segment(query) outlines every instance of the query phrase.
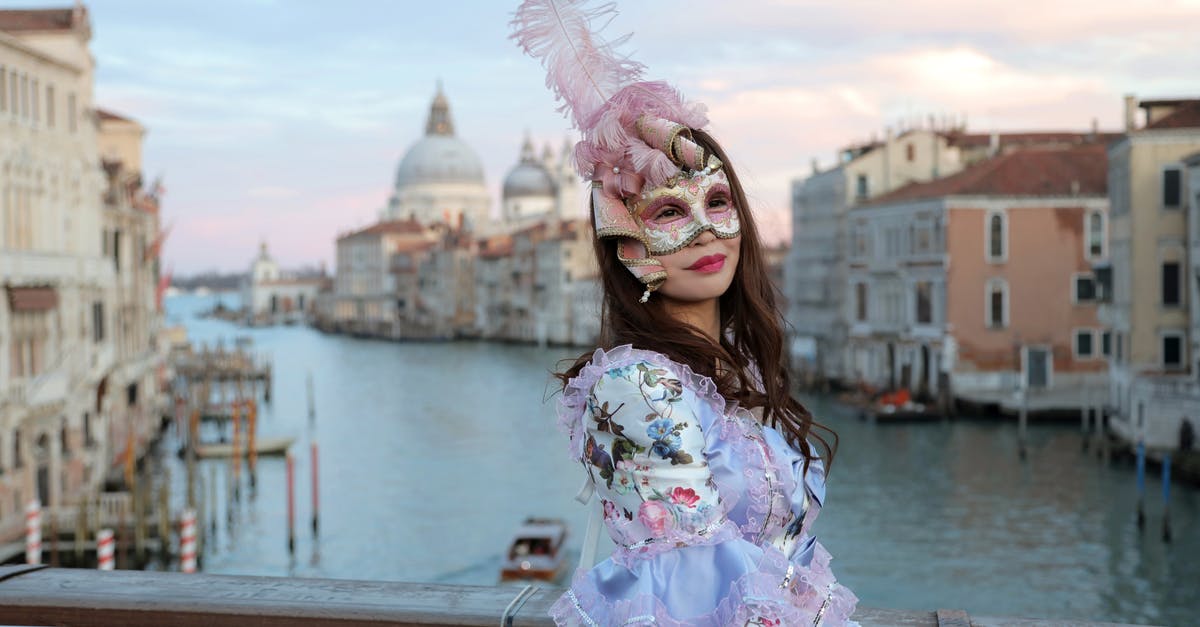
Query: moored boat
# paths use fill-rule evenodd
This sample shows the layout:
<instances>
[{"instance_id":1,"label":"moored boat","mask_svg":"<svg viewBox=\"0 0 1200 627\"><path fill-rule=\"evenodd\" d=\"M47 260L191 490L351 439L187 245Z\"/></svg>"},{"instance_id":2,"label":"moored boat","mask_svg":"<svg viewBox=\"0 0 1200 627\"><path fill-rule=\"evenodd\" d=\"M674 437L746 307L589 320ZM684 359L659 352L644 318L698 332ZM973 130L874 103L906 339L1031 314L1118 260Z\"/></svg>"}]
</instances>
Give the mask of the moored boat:
<instances>
[{"instance_id":1,"label":"moored boat","mask_svg":"<svg viewBox=\"0 0 1200 627\"><path fill-rule=\"evenodd\" d=\"M557 518L541 518L529 517L519 526L514 535L501 567L500 582L534 580L556 582L565 571L566 563L564 547L567 529L565 522Z\"/></svg>"}]
</instances>

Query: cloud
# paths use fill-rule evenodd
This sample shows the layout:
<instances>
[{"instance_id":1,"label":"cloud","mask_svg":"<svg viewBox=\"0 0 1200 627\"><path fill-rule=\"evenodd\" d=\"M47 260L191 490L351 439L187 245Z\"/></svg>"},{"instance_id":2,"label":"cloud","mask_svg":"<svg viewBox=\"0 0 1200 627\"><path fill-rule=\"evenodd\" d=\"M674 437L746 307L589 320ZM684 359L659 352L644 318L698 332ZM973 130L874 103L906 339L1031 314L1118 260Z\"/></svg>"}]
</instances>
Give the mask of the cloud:
<instances>
[{"instance_id":1,"label":"cloud","mask_svg":"<svg viewBox=\"0 0 1200 627\"><path fill-rule=\"evenodd\" d=\"M310 254L330 259L337 231L370 219L386 199L395 164L421 133L436 79L443 79L459 134L481 155L490 189L497 192L527 130L559 147L569 125L557 112L540 67L507 40L508 2L443 3L415 12L405 3L361 0L352 11L322 3L212 1L201 4L96 0L92 4L98 103L141 121L148 127L145 161L148 172L167 171L167 210L180 216L168 253L179 254L180 271L216 264L239 269L252 257L259 237L268 236L279 256ZM1054 2L908 0L904 2L780 0L740 3L697 0L681 6L624 2L608 34L635 33L626 51L649 67L647 78L668 80L709 107L713 130L729 151L769 232L786 233L790 181L809 173L812 158L829 166L840 147L883 134L884 127L934 115L967 116L973 129L1087 129L1094 117L1107 129L1120 125L1122 93L1152 97L1194 95L1200 0L1167 0L1144 3L1063 0Z\"/></svg>"}]
</instances>

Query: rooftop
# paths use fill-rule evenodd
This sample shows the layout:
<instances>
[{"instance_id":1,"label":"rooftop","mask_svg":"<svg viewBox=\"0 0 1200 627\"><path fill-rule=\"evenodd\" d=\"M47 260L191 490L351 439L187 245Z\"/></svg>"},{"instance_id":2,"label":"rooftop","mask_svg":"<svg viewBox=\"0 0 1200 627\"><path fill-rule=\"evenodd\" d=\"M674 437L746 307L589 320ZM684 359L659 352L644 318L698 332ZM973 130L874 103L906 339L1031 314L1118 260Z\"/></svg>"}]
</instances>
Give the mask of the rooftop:
<instances>
[{"instance_id":1,"label":"rooftop","mask_svg":"<svg viewBox=\"0 0 1200 627\"><path fill-rule=\"evenodd\" d=\"M981 196L1030 197L1065 196L1104 196L1107 192L1107 156L1105 144L1092 143L1066 148L1030 148L1014 150L978 163L954 175L924 183L914 183L874 199L866 205L877 205L961 195Z\"/></svg>"},{"instance_id":2,"label":"rooftop","mask_svg":"<svg viewBox=\"0 0 1200 627\"><path fill-rule=\"evenodd\" d=\"M382 221L362 229L347 233L337 239L341 240L360 236L390 234L405 234L420 235L424 234L428 231L418 220L410 218L400 220Z\"/></svg>"},{"instance_id":3,"label":"rooftop","mask_svg":"<svg viewBox=\"0 0 1200 627\"><path fill-rule=\"evenodd\" d=\"M1169 106L1174 107L1174 111L1146 125L1145 129L1200 128L1200 100L1196 99L1189 100L1165 101L1145 101L1140 104L1144 108L1150 107Z\"/></svg>"},{"instance_id":4,"label":"rooftop","mask_svg":"<svg viewBox=\"0 0 1200 627\"><path fill-rule=\"evenodd\" d=\"M75 25L75 8L63 8L61 9L22 9L0 10L0 30L9 32L71 30ZM86 15L86 9L82 9L82 15Z\"/></svg>"}]
</instances>

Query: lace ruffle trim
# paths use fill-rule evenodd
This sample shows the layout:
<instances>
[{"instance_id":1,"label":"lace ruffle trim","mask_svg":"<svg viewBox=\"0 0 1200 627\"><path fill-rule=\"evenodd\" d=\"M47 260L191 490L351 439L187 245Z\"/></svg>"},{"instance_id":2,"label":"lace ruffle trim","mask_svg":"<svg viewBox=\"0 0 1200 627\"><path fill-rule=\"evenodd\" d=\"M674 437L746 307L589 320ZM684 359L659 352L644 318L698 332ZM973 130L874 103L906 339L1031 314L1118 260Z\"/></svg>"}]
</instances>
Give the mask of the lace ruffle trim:
<instances>
[{"instance_id":1,"label":"lace ruffle trim","mask_svg":"<svg viewBox=\"0 0 1200 627\"><path fill-rule=\"evenodd\" d=\"M806 568L787 561L778 551L766 547L754 570L744 573L731 584L727 594L712 611L702 615L680 617L672 616L661 600L646 592L630 599L608 599L597 588L585 570L578 570L570 588L551 608L549 613L558 625L656 625L665 627L746 625L783 626L821 625L825 626L858 625L850 620L858 599L851 591L837 583L829 567L830 554L818 542L811 565Z\"/></svg>"},{"instance_id":2,"label":"lace ruffle trim","mask_svg":"<svg viewBox=\"0 0 1200 627\"><path fill-rule=\"evenodd\" d=\"M634 348L630 345L623 345L607 351L597 349L589 363L583 367L578 375L567 383L557 405L557 423L559 430L568 436L570 456L577 461L583 458L586 428L587 399L594 385L607 371L643 361L657 366L671 369L679 378L682 384L692 390L701 401L709 403L718 414L726 415L736 408L736 402L728 401L719 393L715 384L709 377L694 373L689 366L674 361L660 353Z\"/></svg>"},{"instance_id":3,"label":"lace ruffle trim","mask_svg":"<svg viewBox=\"0 0 1200 627\"><path fill-rule=\"evenodd\" d=\"M743 493L747 499L747 520L741 527L742 533L750 540L757 544L764 534L784 525L785 518L790 509L789 496L794 492L796 482L791 466L780 459L778 454L767 444L761 425L737 411L726 414L719 427L721 439L731 444L744 464L742 486L729 485L728 480L722 480L718 474L713 474L720 492L724 495Z\"/></svg>"}]
</instances>

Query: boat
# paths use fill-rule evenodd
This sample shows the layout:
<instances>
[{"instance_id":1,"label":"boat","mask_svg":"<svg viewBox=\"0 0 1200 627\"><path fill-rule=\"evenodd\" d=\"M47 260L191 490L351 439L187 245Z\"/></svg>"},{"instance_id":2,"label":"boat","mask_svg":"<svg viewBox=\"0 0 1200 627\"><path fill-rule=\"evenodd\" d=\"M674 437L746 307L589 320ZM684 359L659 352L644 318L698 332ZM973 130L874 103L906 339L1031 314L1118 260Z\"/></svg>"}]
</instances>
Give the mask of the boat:
<instances>
[{"instance_id":1,"label":"boat","mask_svg":"<svg viewBox=\"0 0 1200 627\"><path fill-rule=\"evenodd\" d=\"M283 456L296 439L292 437L277 437L275 438L257 438L255 444L255 448L258 456ZM226 458L233 456L233 448L231 443L217 443L205 444L197 445L197 457L202 459L207 458ZM241 454L245 455L247 452L244 448Z\"/></svg>"},{"instance_id":2,"label":"boat","mask_svg":"<svg viewBox=\"0 0 1200 627\"><path fill-rule=\"evenodd\" d=\"M566 567L564 544L567 533L566 523L560 518L544 518L528 517L518 528L514 534L501 568L500 577L501 582L507 582L537 580L554 583L564 574Z\"/></svg>"}]
</instances>

